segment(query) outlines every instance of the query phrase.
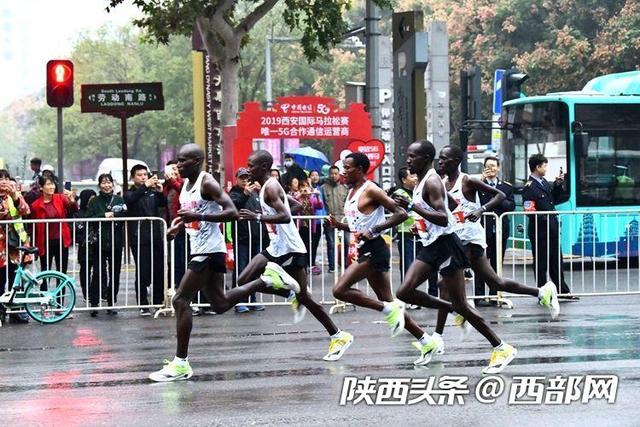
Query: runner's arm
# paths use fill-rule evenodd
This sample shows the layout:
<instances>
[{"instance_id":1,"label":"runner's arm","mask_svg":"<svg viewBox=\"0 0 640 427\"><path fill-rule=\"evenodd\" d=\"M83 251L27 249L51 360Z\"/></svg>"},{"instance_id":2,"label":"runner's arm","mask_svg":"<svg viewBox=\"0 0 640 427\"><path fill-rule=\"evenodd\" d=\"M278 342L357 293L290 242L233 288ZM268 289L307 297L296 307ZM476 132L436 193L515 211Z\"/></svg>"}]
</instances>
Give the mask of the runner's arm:
<instances>
[{"instance_id":1,"label":"runner's arm","mask_svg":"<svg viewBox=\"0 0 640 427\"><path fill-rule=\"evenodd\" d=\"M413 211L431 223L444 227L448 225L449 218L448 218L445 207L442 193L443 187L439 179L431 177L426 182L423 189L423 199L428 201L430 205L436 211L428 211L419 206L415 205L413 207Z\"/></svg>"},{"instance_id":2,"label":"runner's arm","mask_svg":"<svg viewBox=\"0 0 640 427\"><path fill-rule=\"evenodd\" d=\"M198 220L210 222L222 222L235 221L239 218L238 213L231 199L227 193L223 191L219 183L212 176L206 176L202 183L202 187L201 191L204 199L216 202L221 206L222 210L215 213L205 214L199 215ZM184 216L182 220L186 220Z\"/></svg>"},{"instance_id":3,"label":"runner's arm","mask_svg":"<svg viewBox=\"0 0 640 427\"><path fill-rule=\"evenodd\" d=\"M405 221L408 217L407 212L403 209L396 205L393 199L388 196L382 189L376 186L370 186L368 190L370 198L377 204L381 205L392 214L386 221L373 227L371 231L375 233L379 233L389 228L395 227Z\"/></svg>"},{"instance_id":4,"label":"runner's arm","mask_svg":"<svg viewBox=\"0 0 640 427\"><path fill-rule=\"evenodd\" d=\"M281 224L285 224L291 222L291 215L287 213L285 205L279 194L280 188L276 188L272 185L270 185L265 188L265 203L276 211L276 214L272 215L264 215L245 209L241 210L240 215L241 219L250 220L259 220L264 223Z\"/></svg>"},{"instance_id":5,"label":"runner's arm","mask_svg":"<svg viewBox=\"0 0 640 427\"><path fill-rule=\"evenodd\" d=\"M501 191L483 182L476 178L467 177L469 186L477 192L482 192L494 195L491 200L479 209L478 209L467 216L468 219L474 222L480 219L483 213L488 211L492 211L502 203L505 198L505 194Z\"/></svg>"}]
</instances>

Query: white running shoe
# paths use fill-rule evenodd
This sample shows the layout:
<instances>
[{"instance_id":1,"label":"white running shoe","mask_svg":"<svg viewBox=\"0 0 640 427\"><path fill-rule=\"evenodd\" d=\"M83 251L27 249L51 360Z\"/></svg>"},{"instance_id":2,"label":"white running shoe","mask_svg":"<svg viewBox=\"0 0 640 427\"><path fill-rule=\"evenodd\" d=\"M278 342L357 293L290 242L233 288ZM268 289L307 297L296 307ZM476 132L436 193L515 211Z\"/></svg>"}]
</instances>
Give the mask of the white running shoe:
<instances>
[{"instance_id":1,"label":"white running shoe","mask_svg":"<svg viewBox=\"0 0 640 427\"><path fill-rule=\"evenodd\" d=\"M265 270L261 278L267 285L275 289L284 289L293 290L297 295L301 291L299 283L291 276L279 265L273 262L268 262L265 268Z\"/></svg>"},{"instance_id":2,"label":"white running shoe","mask_svg":"<svg viewBox=\"0 0 640 427\"><path fill-rule=\"evenodd\" d=\"M186 380L192 377L193 373L188 361L181 363L173 362L175 361L164 360L165 365L161 370L154 372L149 375L150 380L158 382L167 382L179 380Z\"/></svg>"},{"instance_id":3,"label":"white running shoe","mask_svg":"<svg viewBox=\"0 0 640 427\"><path fill-rule=\"evenodd\" d=\"M437 355L441 355L445 354L445 345L442 336L432 335L432 339L434 340L436 344L436 348L435 353Z\"/></svg>"},{"instance_id":4,"label":"white running shoe","mask_svg":"<svg viewBox=\"0 0 640 427\"><path fill-rule=\"evenodd\" d=\"M541 287L542 295L539 299L539 304L548 308L552 319L556 319L560 312L560 306L558 300L557 290L556 286L552 281L548 281L545 285Z\"/></svg>"},{"instance_id":5,"label":"white running shoe","mask_svg":"<svg viewBox=\"0 0 640 427\"><path fill-rule=\"evenodd\" d=\"M338 338L331 339L329 346L329 350L327 354L323 357L323 360L328 361L335 361L339 360L349 347L350 347L354 340L354 337L349 333L345 331L340 331Z\"/></svg>"}]
</instances>

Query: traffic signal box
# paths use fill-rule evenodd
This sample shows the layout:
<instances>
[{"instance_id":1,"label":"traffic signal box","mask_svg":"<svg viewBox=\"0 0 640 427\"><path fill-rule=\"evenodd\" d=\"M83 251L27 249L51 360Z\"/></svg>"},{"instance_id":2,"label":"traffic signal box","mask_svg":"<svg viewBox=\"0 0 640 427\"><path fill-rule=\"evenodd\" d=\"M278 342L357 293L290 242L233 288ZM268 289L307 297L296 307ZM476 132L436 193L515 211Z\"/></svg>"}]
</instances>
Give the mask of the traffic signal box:
<instances>
[{"instance_id":1,"label":"traffic signal box","mask_svg":"<svg viewBox=\"0 0 640 427\"><path fill-rule=\"evenodd\" d=\"M73 81L74 77L74 70L73 63L68 60L51 60L47 62L47 104L52 107L69 107L73 105L74 99Z\"/></svg>"}]
</instances>

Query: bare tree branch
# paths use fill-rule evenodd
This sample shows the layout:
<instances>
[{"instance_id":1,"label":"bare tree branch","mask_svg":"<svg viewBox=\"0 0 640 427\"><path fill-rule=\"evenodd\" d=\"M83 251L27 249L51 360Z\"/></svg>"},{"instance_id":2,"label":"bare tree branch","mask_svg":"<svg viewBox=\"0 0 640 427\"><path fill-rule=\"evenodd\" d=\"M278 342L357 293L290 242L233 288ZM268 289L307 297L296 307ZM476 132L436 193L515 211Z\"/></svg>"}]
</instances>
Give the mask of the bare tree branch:
<instances>
[{"instance_id":1,"label":"bare tree branch","mask_svg":"<svg viewBox=\"0 0 640 427\"><path fill-rule=\"evenodd\" d=\"M234 30L243 36L249 32L253 28L257 22L265 16L280 0L265 0L258 6L241 21Z\"/></svg>"}]
</instances>

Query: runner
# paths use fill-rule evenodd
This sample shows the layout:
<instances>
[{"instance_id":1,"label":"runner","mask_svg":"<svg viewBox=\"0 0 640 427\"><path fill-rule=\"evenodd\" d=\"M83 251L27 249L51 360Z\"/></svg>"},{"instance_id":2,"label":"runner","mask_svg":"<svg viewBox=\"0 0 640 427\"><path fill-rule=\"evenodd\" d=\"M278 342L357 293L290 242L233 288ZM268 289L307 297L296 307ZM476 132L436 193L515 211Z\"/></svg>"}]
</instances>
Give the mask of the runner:
<instances>
[{"instance_id":1,"label":"runner","mask_svg":"<svg viewBox=\"0 0 640 427\"><path fill-rule=\"evenodd\" d=\"M441 151L438 163L440 168L444 174L443 182L448 192L450 201L454 201L455 208L453 212L456 219L454 230L462 242L467 257L474 272L493 290L533 296L538 299L539 304L548 308L552 319L557 318L560 310L556 287L552 282L548 282L541 288L528 287L515 281L498 276L491 266L485 252L487 246L485 230L480 222L483 212L491 211L503 201L504 195L500 191L465 173L460 172L459 168L464 154L458 146L446 146ZM438 314L437 325L433 337L438 343L437 354L444 354L444 343L442 337L448 313L442 309ZM478 202L480 191L494 195L490 201L482 207ZM447 299L446 292L443 298Z\"/></svg>"},{"instance_id":2,"label":"runner","mask_svg":"<svg viewBox=\"0 0 640 427\"><path fill-rule=\"evenodd\" d=\"M262 276L262 280L284 278L287 283L294 283L298 286L294 293L273 288L268 292L292 299L292 307L294 311L294 323L301 321L307 308L325 328L330 336L329 352L322 359L326 361L337 361L353 342L353 336L347 332L338 329L321 305L314 301L307 289L307 251L291 216L290 202L278 180L270 176L273 158L269 152L260 150L253 153L248 160L248 168L252 179L260 184L260 203L263 211L259 213L244 209L240 210L240 219L245 220L253 220L265 223L269 232L270 244L265 250L253 258L239 276L238 283L242 285L258 278L266 267L271 273Z\"/></svg>"},{"instance_id":3,"label":"runner","mask_svg":"<svg viewBox=\"0 0 640 427\"><path fill-rule=\"evenodd\" d=\"M417 173L420 182L414 190L413 203L408 205L405 199L397 198L396 203L400 206L404 206L421 216L416 220L419 237L423 246L419 251L414 262L410 267L400 288L397 293L398 298L405 302L431 308L438 308L448 313L454 311L463 317L490 342L493 348L489 366L483 369L483 374L492 374L500 372L511 362L517 353L516 349L500 340L475 308L469 305L465 296L464 269L467 263L462 245L453 228L453 217L446 203L447 193L443 183L433 167L435 148L430 142L425 140L415 142L409 146L407 153L407 163L412 173ZM417 289L419 285L427 279L434 270L439 270L442 277L442 288L447 290L452 302L433 297ZM430 360L438 346L435 338L419 347L424 358Z\"/></svg>"},{"instance_id":4,"label":"runner","mask_svg":"<svg viewBox=\"0 0 640 427\"><path fill-rule=\"evenodd\" d=\"M351 188L346 199L344 210L347 224L338 222L334 216L330 215L328 223L330 227L352 233L358 247L358 260L350 265L334 287L333 294L339 300L385 313L392 337L396 336L405 328L418 339L421 346L432 340L405 312L404 304L393 297L389 281L390 255L389 247L380 234L384 230L395 226L407 219L408 215L389 198L384 191L366 178L370 163L366 155L359 153L351 153L344 159L344 174L346 182ZM369 298L364 292L351 287L366 278L378 299ZM385 221L384 211L386 207L393 215ZM413 363L420 365L426 363L422 356Z\"/></svg>"},{"instance_id":5,"label":"runner","mask_svg":"<svg viewBox=\"0 0 640 427\"><path fill-rule=\"evenodd\" d=\"M188 379L194 374L188 360L188 348L192 325L192 313L190 306L193 297L201 288L217 314L221 314L256 291L264 290L265 285L275 289L288 289L299 290L297 283L278 276L277 272L270 270L265 271L263 279L224 292L224 282L226 246L219 223L236 220L239 216L230 198L210 174L201 170L205 153L195 143L182 146L178 155L178 171L185 180L179 199L181 207L176 218L167 232L167 237L170 241L184 228L190 239L191 255L187 270L180 283L172 302L175 310L177 335L177 350L173 361L165 361L165 367L149 375L150 380L162 382Z\"/></svg>"}]
</instances>

